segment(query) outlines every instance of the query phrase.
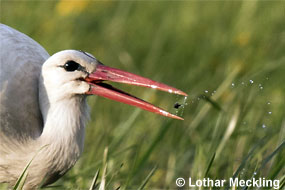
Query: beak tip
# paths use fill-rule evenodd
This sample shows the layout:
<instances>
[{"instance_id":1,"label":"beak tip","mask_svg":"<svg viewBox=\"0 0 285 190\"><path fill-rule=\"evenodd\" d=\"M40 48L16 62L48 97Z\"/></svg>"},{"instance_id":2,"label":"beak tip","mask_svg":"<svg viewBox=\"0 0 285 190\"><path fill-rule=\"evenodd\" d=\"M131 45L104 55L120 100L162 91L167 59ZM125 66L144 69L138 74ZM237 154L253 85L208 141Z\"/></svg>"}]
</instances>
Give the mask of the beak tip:
<instances>
[{"instance_id":1,"label":"beak tip","mask_svg":"<svg viewBox=\"0 0 285 190\"><path fill-rule=\"evenodd\" d=\"M185 119L176 115L170 114L166 117L174 118L172 119L182 120L183 121Z\"/></svg>"},{"instance_id":2,"label":"beak tip","mask_svg":"<svg viewBox=\"0 0 285 190\"><path fill-rule=\"evenodd\" d=\"M182 91L181 90L182 94L180 94L186 97L188 96L188 94Z\"/></svg>"},{"instance_id":3,"label":"beak tip","mask_svg":"<svg viewBox=\"0 0 285 190\"><path fill-rule=\"evenodd\" d=\"M174 118L182 121L184 121L184 118L178 117L176 118Z\"/></svg>"},{"instance_id":4,"label":"beak tip","mask_svg":"<svg viewBox=\"0 0 285 190\"><path fill-rule=\"evenodd\" d=\"M176 94L181 95L187 97L188 95L188 94L180 90L177 90L173 92Z\"/></svg>"}]
</instances>

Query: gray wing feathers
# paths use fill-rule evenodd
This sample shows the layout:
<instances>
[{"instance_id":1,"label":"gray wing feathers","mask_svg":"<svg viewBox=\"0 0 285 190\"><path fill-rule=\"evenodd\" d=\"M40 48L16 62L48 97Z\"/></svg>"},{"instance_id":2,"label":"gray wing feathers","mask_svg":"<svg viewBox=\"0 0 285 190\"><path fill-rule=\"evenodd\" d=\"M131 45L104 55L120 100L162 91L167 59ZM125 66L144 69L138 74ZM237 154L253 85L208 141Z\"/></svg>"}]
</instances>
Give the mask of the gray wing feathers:
<instances>
[{"instance_id":1,"label":"gray wing feathers","mask_svg":"<svg viewBox=\"0 0 285 190\"><path fill-rule=\"evenodd\" d=\"M17 31L5 25L0 24L0 78L0 142L3 136L7 139L13 139L17 141L24 141L28 138L37 138L41 133L43 126L38 100L38 79L41 71L41 67L44 62L49 56L42 46L24 34Z\"/></svg>"}]
</instances>

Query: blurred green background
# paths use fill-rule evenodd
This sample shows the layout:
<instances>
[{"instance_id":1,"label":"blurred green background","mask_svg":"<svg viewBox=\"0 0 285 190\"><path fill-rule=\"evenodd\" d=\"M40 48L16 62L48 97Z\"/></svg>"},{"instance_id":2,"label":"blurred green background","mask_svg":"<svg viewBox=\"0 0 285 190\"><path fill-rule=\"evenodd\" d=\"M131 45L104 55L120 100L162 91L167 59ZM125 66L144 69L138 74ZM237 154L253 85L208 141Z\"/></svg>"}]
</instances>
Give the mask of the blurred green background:
<instances>
[{"instance_id":1,"label":"blurred green background","mask_svg":"<svg viewBox=\"0 0 285 190\"><path fill-rule=\"evenodd\" d=\"M233 176L238 176L243 179L254 177L264 177L268 179L279 179L284 186L285 166L284 140L285 136L285 30L285 1L176 1L41 1L1 1L1 22L10 26L28 35L37 41L51 54L64 49L78 49L91 53L104 64L160 81L185 91L190 96L178 111L173 108L174 102L184 103L183 97L143 88L114 85L168 110L183 116L185 121L177 121L140 110L136 108L99 97L90 97L91 119L87 127L84 153L73 169L52 186L56 189L88 189L96 171L101 168L99 179L101 182L102 168L107 165L106 182L106 189L136 189L145 187L149 189L176 189L175 180L179 177L200 179L206 176L215 179L227 179ZM104 157L104 151L108 146L108 153Z\"/></svg>"}]
</instances>

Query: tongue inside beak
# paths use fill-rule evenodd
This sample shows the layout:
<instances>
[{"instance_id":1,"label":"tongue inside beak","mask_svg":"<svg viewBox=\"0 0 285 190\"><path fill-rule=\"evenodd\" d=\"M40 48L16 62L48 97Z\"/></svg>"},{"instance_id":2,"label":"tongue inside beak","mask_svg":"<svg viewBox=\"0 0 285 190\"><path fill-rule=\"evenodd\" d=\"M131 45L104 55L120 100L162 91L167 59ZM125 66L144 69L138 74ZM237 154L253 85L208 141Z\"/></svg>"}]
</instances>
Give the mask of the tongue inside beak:
<instances>
[{"instance_id":1,"label":"tongue inside beak","mask_svg":"<svg viewBox=\"0 0 285 190\"><path fill-rule=\"evenodd\" d=\"M106 98L127 104L138 107L145 110L162 115L168 117L176 119L183 120L184 119L180 117L167 112L162 109L134 96L115 88L108 84L102 83L104 81L108 81L128 84L133 85L146 87L156 89L167 92L180 95L187 96L187 94L175 88L169 86L146 78L127 72L100 64L98 64L95 72L92 73L84 80L91 84L91 88L88 94L92 94L102 96Z\"/></svg>"}]
</instances>

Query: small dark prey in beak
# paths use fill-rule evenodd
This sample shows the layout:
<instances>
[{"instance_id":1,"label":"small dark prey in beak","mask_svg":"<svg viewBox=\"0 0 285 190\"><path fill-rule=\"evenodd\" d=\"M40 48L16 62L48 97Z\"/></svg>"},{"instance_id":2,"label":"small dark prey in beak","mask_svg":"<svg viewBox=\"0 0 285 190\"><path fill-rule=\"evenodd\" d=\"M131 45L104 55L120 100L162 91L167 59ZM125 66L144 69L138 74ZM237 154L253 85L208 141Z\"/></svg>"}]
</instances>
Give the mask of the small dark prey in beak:
<instances>
[{"instance_id":1,"label":"small dark prey in beak","mask_svg":"<svg viewBox=\"0 0 285 190\"><path fill-rule=\"evenodd\" d=\"M183 120L184 119L180 117L167 112L162 109L134 96L115 88L108 84L102 82L104 81L108 81L133 85L146 87L156 89L170 93L187 96L187 94L175 88L168 86L168 85L151 80L134 74L100 64L97 64L96 71L90 74L84 80L91 85L91 90L86 94L92 94L102 96L106 98L127 104L138 107L145 110L162 115L168 117L176 119Z\"/></svg>"},{"instance_id":2,"label":"small dark prey in beak","mask_svg":"<svg viewBox=\"0 0 285 190\"><path fill-rule=\"evenodd\" d=\"M174 108L177 109L181 106L181 103L180 105L177 101L174 105Z\"/></svg>"}]
</instances>

